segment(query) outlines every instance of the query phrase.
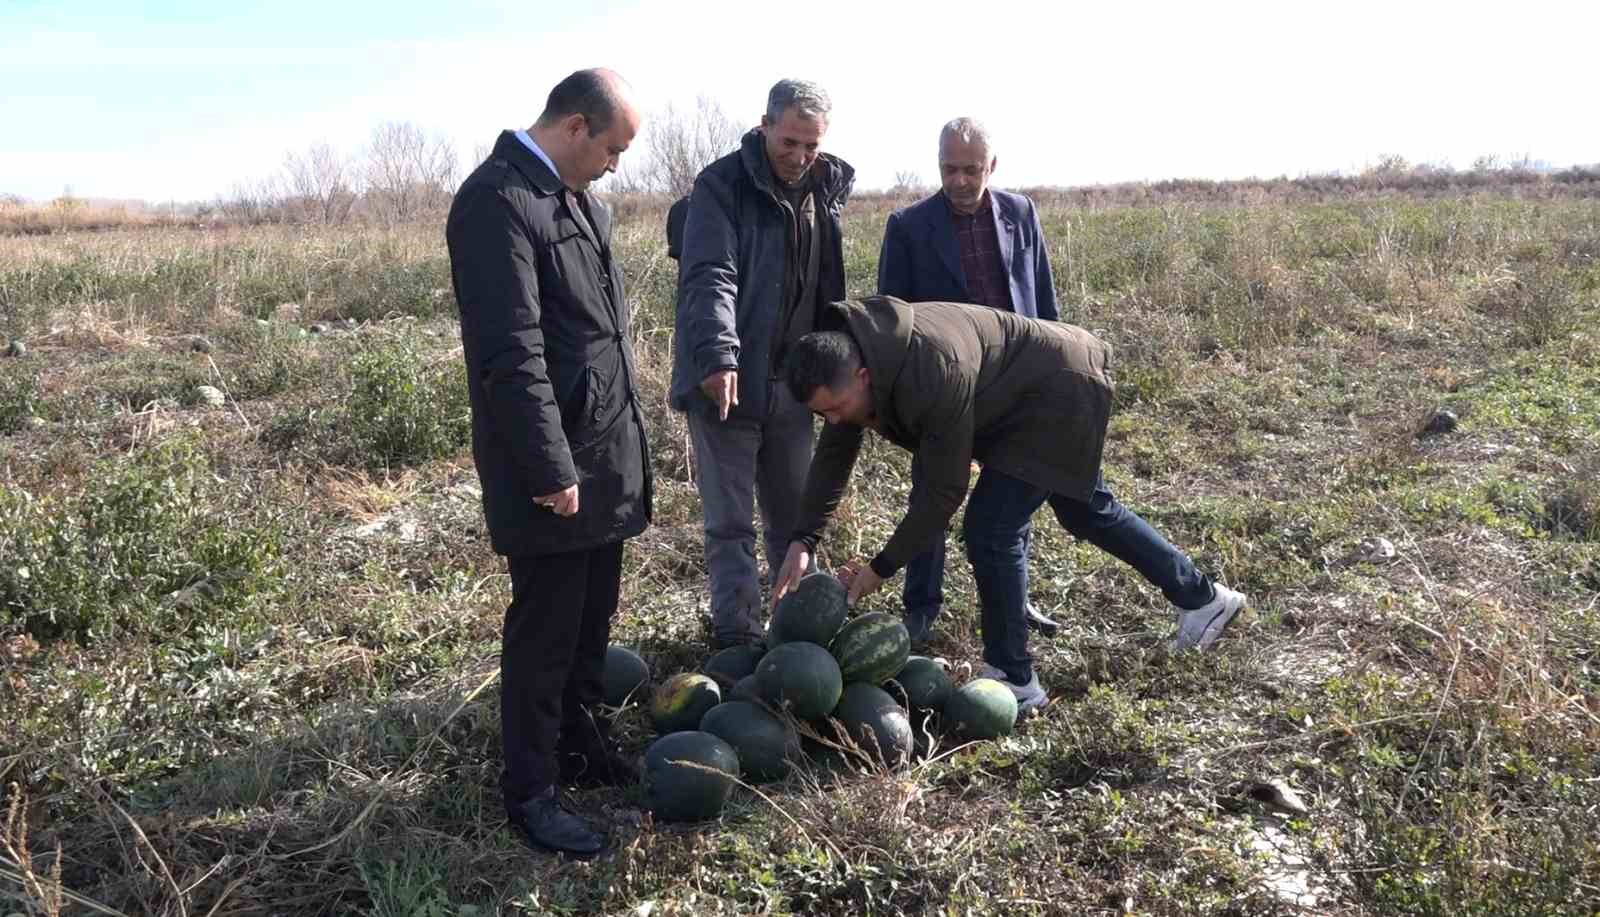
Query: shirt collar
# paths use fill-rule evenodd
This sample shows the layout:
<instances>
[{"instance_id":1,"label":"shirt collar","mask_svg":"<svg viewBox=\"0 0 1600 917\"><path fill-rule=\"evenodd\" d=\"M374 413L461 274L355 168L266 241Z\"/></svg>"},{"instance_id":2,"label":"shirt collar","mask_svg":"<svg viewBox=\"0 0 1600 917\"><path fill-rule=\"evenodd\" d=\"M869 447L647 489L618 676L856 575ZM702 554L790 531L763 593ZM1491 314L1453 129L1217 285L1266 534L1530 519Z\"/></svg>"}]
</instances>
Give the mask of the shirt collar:
<instances>
[{"instance_id":1,"label":"shirt collar","mask_svg":"<svg viewBox=\"0 0 1600 917\"><path fill-rule=\"evenodd\" d=\"M526 129L518 129L514 133L517 138L547 166L560 182L561 178L558 170L552 160L533 139Z\"/></svg>"}]
</instances>

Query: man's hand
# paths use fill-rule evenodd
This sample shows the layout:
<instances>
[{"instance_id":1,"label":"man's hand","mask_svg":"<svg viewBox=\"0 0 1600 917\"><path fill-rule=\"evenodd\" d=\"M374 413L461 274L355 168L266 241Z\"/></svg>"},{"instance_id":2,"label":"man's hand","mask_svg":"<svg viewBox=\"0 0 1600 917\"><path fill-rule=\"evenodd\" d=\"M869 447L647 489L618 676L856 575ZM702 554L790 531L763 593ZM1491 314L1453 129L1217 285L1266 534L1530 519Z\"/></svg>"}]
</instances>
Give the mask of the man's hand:
<instances>
[{"instance_id":1,"label":"man's hand","mask_svg":"<svg viewBox=\"0 0 1600 917\"><path fill-rule=\"evenodd\" d=\"M869 564L854 559L843 567L837 576L847 589L847 604L854 608L858 601L874 592L883 584L884 580L873 571Z\"/></svg>"},{"instance_id":2,"label":"man's hand","mask_svg":"<svg viewBox=\"0 0 1600 917\"><path fill-rule=\"evenodd\" d=\"M578 488L575 484L563 490L554 493L533 498L535 504L549 509L560 516L571 516L576 514L579 508L579 497Z\"/></svg>"},{"instance_id":3,"label":"man's hand","mask_svg":"<svg viewBox=\"0 0 1600 917\"><path fill-rule=\"evenodd\" d=\"M720 420L726 421L730 408L738 405L738 374L736 370L723 370L713 373L704 379L700 385L703 392L718 405Z\"/></svg>"},{"instance_id":4,"label":"man's hand","mask_svg":"<svg viewBox=\"0 0 1600 917\"><path fill-rule=\"evenodd\" d=\"M775 610L782 597L799 582L811 565L811 553L803 542L795 541L790 544L782 567L773 585L770 610Z\"/></svg>"}]
</instances>

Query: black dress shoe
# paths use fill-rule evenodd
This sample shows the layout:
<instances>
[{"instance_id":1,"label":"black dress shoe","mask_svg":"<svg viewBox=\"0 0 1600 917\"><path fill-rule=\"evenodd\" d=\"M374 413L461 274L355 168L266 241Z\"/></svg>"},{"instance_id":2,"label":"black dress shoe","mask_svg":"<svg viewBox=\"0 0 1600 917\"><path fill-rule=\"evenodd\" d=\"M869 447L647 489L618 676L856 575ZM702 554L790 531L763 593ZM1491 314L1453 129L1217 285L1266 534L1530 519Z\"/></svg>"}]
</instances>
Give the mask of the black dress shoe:
<instances>
[{"instance_id":1,"label":"black dress shoe","mask_svg":"<svg viewBox=\"0 0 1600 917\"><path fill-rule=\"evenodd\" d=\"M627 786L637 783L640 778L638 768L631 760L606 745L593 745L580 750L563 750L558 753L561 780L566 784L588 787L599 786Z\"/></svg>"},{"instance_id":2,"label":"black dress shoe","mask_svg":"<svg viewBox=\"0 0 1600 917\"><path fill-rule=\"evenodd\" d=\"M1027 626L1046 637L1052 637L1060 630L1060 624L1043 614L1030 602L1025 602L1025 617Z\"/></svg>"},{"instance_id":3,"label":"black dress shoe","mask_svg":"<svg viewBox=\"0 0 1600 917\"><path fill-rule=\"evenodd\" d=\"M591 828L585 820L561 808L553 789L509 808L508 818L512 825L519 828L531 846L540 849L563 853L580 858L594 857L605 848L605 837Z\"/></svg>"}]
</instances>

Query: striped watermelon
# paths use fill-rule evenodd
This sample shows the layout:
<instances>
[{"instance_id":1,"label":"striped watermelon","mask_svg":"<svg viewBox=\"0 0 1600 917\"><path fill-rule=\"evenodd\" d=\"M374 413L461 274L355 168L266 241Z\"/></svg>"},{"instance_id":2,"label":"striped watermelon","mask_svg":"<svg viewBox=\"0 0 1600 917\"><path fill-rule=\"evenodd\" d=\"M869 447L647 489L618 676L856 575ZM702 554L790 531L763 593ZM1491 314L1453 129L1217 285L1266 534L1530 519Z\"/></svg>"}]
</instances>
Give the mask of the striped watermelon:
<instances>
[{"instance_id":1,"label":"striped watermelon","mask_svg":"<svg viewBox=\"0 0 1600 917\"><path fill-rule=\"evenodd\" d=\"M826 648L844 623L848 611L847 591L841 582L831 574L815 572L801 578L794 588L779 601L769 624L766 642L771 648L789 642L811 642Z\"/></svg>"},{"instance_id":2,"label":"striped watermelon","mask_svg":"<svg viewBox=\"0 0 1600 917\"><path fill-rule=\"evenodd\" d=\"M1018 715L1017 701L1011 690L996 680L988 678L977 678L963 685L952 693L944 708L944 722L954 731L970 739L992 739L1011 734Z\"/></svg>"},{"instance_id":3,"label":"striped watermelon","mask_svg":"<svg viewBox=\"0 0 1600 917\"><path fill-rule=\"evenodd\" d=\"M876 686L880 685L898 673L907 662L910 652L910 635L898 616L882 613L870 613L858 617L846 624L834 639L831 649L846 683L861 682Z\"/></svg>"}]
</instances>

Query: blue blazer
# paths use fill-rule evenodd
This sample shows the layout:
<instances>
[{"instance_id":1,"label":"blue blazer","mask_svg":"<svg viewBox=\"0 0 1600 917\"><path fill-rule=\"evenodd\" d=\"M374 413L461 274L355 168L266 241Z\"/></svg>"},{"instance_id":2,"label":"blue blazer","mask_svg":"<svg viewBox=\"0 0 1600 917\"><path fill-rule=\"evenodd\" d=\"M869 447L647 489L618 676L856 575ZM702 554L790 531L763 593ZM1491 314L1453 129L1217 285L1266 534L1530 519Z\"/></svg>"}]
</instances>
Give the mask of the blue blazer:
<instances>
[{"instance_id":1,"label":"blue blazer","mask_svg":"<svg viewBox=\"0 0 1600 917\"><path fill-rule=\"evenodd\" d=\"M942 191L889 216L878 264L878 292L914 303L932 301L971 302L950 209ZM1028 197L991 188L990 193L1001 255L1008 276L1014 312L1024 316L1057 321L1059 317L1048 254L1034 203Z\"/></svg>"}]
</instances>

